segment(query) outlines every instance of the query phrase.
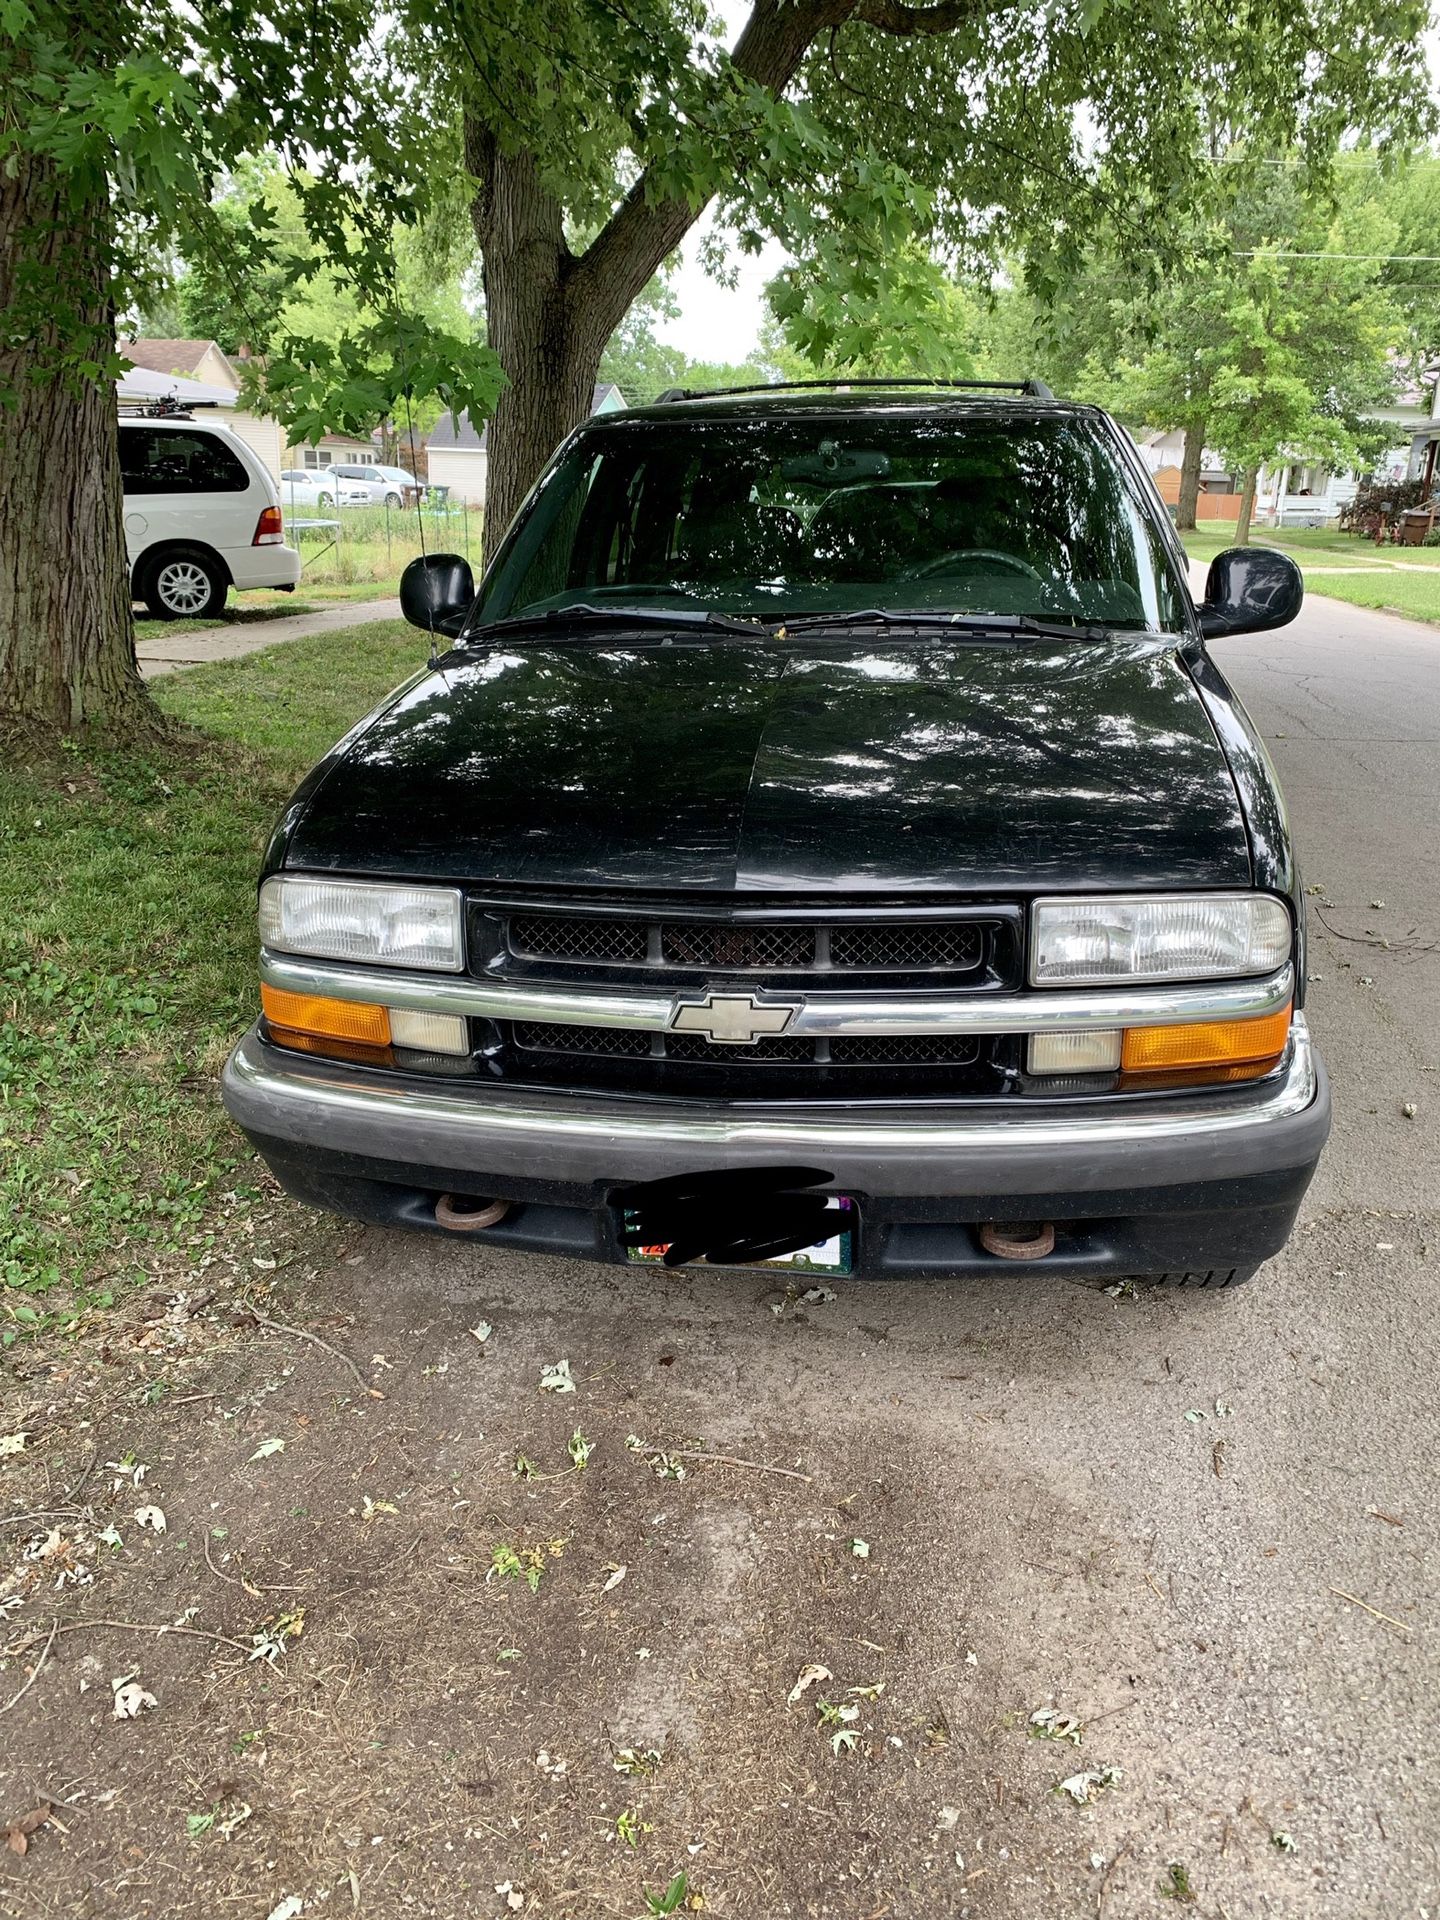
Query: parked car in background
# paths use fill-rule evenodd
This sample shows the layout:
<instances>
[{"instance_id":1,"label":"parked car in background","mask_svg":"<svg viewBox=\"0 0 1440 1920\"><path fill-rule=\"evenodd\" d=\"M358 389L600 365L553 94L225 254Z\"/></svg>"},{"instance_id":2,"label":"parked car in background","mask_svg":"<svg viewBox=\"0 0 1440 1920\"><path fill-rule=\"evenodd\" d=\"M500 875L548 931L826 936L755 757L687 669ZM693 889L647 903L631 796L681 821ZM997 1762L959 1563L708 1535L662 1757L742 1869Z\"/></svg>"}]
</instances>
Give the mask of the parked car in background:
<instances>
[{"instance_id":1,"label":"parked car in background","mask_svg":"<svg viewBox=\"0 0 1440 1920\"><path fill-rule=\"evenodd\" d=\"M346 464L330 467L329 472L337 477L367 487L367 504L399 507L412 503L424 489L414 474L398 467L367 464Z\"/></svg>"},{"instance_id":2,"label":"parked car in background","mask_svg":"<svg viewBox=\"0 0 1440 1920\"><path fill-rule=\"evenodd\" d=\"M229 588L294 590L301 573L301 554L284 541L283 519L276 482L258 454L225 427L188 418L120 418L119 441L124 497L124 524L133 596L143 601L154 618L210 617L222 610Z\"/></svg>"},{"instance_id":3,"label":"parked car in background","mask_svg":"<svg viewBox=\"0 0 1440 1920\"><path fill-rule=\"evenodd\" d=\"M296 469L283 471L279 477L282 506L291 512L299 509L329 511L340 505L370 504L370 489L362 483L335 478L333 469L322 468L311 471Z\"/></svg>"},{"instance_id":4,"label":"parked car in background","mask_svg":"<svg viewBox=\"0 0 1440 1920\"><path fill-rule=\"evenodd\" d=\"M261 1015L223 1075L226 1105L289 1192L360 1219L580 1258L750 1267L796 1256L812 1274L1157 1280L1211 1288L1241 1283L1284 1245L1330 1127L1329 1088L1306 1027L1305 894L1266 748L1210 651L1210 641L1284 626L1302 603L1294 561L1258 546L1222 551L1195 606L1184 552L1129 437L1096 408L1059 402L1038 382L931 390L896 386L694 395L591 419L563 445L516 519L478 590L462 556L429 553L401 576L401 609L445 654L391 695L305 779L269 845L259 897Z\"/></svg>"}]
</instances>

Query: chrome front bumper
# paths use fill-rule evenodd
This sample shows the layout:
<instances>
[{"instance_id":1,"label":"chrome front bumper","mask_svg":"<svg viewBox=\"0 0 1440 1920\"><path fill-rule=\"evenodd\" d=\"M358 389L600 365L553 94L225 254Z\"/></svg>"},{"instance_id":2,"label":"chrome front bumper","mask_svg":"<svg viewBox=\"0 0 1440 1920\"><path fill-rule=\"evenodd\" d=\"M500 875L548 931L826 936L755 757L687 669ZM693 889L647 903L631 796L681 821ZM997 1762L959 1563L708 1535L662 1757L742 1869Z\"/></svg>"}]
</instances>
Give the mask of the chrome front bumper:
<instances>
[{"instance_id":1,"label":"chrome front bumper","mask_svg":"<svg viewBox=\"0 0 1440 1920\"><path fill-rule=\"evenodd\" d=\"M1216 983L1185 982L995 993L829 990L780 993L757 985L752 996L760 1005L797 1003L785 1033L790 1037L976 1036L1184 1024L1264 1017L1285 1007L1294 998L1295 972L1289 963L1267 976ZM613 989L403 971L300 958L266 948L260 954L260 979L271 988L437 1014L654 1031L670 1029L679 1007L694 994L644 985Z\"/></svg>"},{"instance_id":2,"label":"chrome front bumper","mask_svg":"<svg viewBox=\"0 0 1440 1920\"><path fill-rule=\"evenodd\" d=\"M253 1029L236 1048L223 1072L222 1094L232 1118L266 1154L302 1163L309 1152L344 1161L356 1174L426 1186L440 1178L462 1191L505 1193L505 1181L553 1183L572 1194L705 1169L803 1164L821 1169L837 1191L922 1196L1112 1195L1157 1187L1188 1188L1315 1166L1329 1130L1329 1086L1302 1017L1297 1015L1283 1066L1261 1083L1158 1096L1116 1096L1050 1103L1014 1099L961 1106L916 1101L883 1105L712 1103L577 1093L546 1094L476 1084L419 1086L415 1076L356 1069L271 1047Z\"/></svg>"}]
</instances>

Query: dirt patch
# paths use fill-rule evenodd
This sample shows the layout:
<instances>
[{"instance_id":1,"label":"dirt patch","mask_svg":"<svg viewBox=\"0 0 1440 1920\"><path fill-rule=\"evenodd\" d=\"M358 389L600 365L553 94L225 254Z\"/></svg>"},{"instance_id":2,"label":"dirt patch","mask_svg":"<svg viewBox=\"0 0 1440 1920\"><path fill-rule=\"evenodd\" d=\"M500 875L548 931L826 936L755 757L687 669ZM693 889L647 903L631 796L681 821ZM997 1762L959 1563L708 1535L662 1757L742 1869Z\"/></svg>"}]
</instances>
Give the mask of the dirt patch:
<instances>
[{"instance_id":1,"label":"dirt patch","mask_svg":"<svg viewBox=\"0 0 1440 1920\"><path fill-rule=\"evenodd\" d=\"M1010 1654L1032 1632L1007 1515L1049 1542L1084 1538L1085 1517L1008 1475L980 1441L951 1456L906 1409L835 1406L821 1435L794 1384L819 1357L804 1314L779 1323L749 1281L756 1351L742 1381L695 1359L674 1316L641 1329L592 1315L567 1333L493 1303L484 1345L436 1294L367 1293L363 1332L353 1324L358 1270L339 1265L324 1296L265 1298L266 1316L313 1332L359 1363L365 1391L325 1348L248 1322L241 1305L159 1322L168 1393L152 1405L134 1367L78 1360L10 1388L6 1425L31 1436L3 1467L7 1532L5 1704L2 1823L49 1804L56 1814L0 1865L0 1912L146 1915L221 1910L266 1917L286 1899L368 1915L508 1912L504 1883L536 1913L631 1916L683 1872L692 1904L728 1914L1017 1913L1092 1909L1105 1809L1081 1812L1052 1789L1092 1752L1026 1736L1026 1714L1051 1698ZM1129 1702L1118 1630L1116 1673L1068 1710L1110 1714ZM133 1720L114 1717L119 1678L154 1696ZM543 1392L542 1372L568 1358L576 1391ZM830 1673L790 1704L797 1675L815 1662ZM748 1465L683 1458L710 1450ZM1056 1846L1072 1863L1055 1882Z\"/></svg>"}]
</instances>

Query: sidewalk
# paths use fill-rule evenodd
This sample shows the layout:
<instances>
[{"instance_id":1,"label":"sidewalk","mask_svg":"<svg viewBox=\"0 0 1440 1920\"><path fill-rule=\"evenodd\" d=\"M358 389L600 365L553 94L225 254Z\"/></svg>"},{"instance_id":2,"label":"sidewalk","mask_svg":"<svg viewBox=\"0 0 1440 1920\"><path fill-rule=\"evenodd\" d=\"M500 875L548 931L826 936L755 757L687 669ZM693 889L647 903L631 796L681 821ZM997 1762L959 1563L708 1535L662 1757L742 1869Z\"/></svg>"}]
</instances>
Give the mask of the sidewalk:
<instances>
[{"instance_id":1,"label":"sidewalk","mask_svg":"<svg viewBox=\"0 0 1440 1920\"><path fill-rule=\"evenodd\" d=\"M341 604L307 614L273 620L208 628L139 640L136 649L143 679L152 679L191 666L234 659L295 639L382 620L401 619L399 598Z\"/></svg>"}]
</instances>

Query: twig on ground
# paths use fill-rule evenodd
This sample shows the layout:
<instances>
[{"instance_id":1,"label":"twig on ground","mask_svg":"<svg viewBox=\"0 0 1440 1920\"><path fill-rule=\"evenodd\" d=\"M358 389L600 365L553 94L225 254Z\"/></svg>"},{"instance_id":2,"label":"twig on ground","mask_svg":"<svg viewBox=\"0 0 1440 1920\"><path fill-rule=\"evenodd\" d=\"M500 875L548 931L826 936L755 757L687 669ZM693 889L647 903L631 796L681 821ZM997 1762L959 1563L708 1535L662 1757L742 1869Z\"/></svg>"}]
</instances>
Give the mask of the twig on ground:
<instances>
[{"instance_id":1,"label":"twig on ground","mask_svg":"<svg viewBox=\"0 0 1440 1920\"><path fill-rule=\"evenodd\" d=\"M705 1463L720 1464L798 1480L810 1485L814 1479L811 1475L795 1470L724 1454L647 1444L636 1452L662 1452L671 1456Z\"/></svg>"},{"instance_id":2,"label":"twig on ground","mask_svg":"<svg viewBox=\"0 0 1440 1920\"><path fill-rule=\"evenodd\" d=\"M202 1537L202 1544L205 1561L210 1571L222 1582L240 1587L244 1590L249 1590L244 1580L224 1573L216 1566L211 1555L208 1531Z\"/></svg>"},{"instance_id":3,"label":"twig on ground","mask_svg":"<svg viewBox=\"0 0 1440 1920\"><path fill-rule=\"evenodd\" d=\"M218 1392L210 1391L187 1395L175 1399L167 1403L172 1407L178 1407L203 1401L213 1400L219 1397Z\"/></svg>"},{"instance_id":4,"label":"twig on ground","mask_svg":"<svg viewBox=\"0 0 1440 1920\"><path fill-rule=\"evenodd\" d=\"M260 1597L268 1593L290 1593L302 1591L299 1585L281 1585L259 1586L244 1576L242 1565L240 1577L227 1575L217 1567L211 1556L208 1535L201 1539L207 1565L212 1573L223 1582L237 1586L253 1597Z\"/></svg>"},{"instance_id":5,"label":"twig on ground","mask_svg":"<svg viewBox=\"0 0 1440 1920\"><path fill-rule=\"evenodd\" d=\"M384 1398L383 1393L366 1381L355 1362L325 1339L309 1330L295 1327L273 1320L250 1304L247 1309L258 1324L271 1330L307 1341L328 1353L349 1372L362 1392L373 1398Z\"/></svg>"},{"instance_id":6,"label":"twig on ground","mask_svg":"<svg viewBox=\"0 0 1440 1920\"><path fill-rule=\"evenodd\" d=\"M1095 1912L1096 1920L1103 1920L1103 1909L1111 1878L1116 1868L1129 1849L1132 1836L1127 1835L1106 1864L1097 1890Z\"/></svg>"},{"instance_id":7,"label":"twig on ground","mask_svg":"<svg viewBox=\"0 0 1440 1920\"><path fill-rule=\"evenodd\" d=\"M1332 1585L1328 1591L1359 1607L1373 1616L1407 1634L1413 1629L1406 1623L1400 1621L1376 1608L1357 1596Z\"/></svg>"},{"instance_id":8,"label":"twig on ground","mask_svg":"<svg viewBox=\"0 0 1440 1920\"><path fill-rule=\"evenodd\" d=\"M0 1518L0 1529L8 1529L38 1518L81 1517L85 1510L77 1507L63 1507L52 1509L36 1509Z\"/></svg>"},{"instance_id":9,"label":"twig on ground","mask_svg":"<svg viewBox=\"0 0 1440 1920\"><path fill-rule=\"evenodd\" d=\"M163 1635L175 1634L206 1638L240 1653L249 1659L255 1649L230 1637L212 1630L196 1628L192 1626L167 1623L137 1623L108 1618L75 1621L59 1625L56 1630L61 1634L90 1629L112 1629L147 1632Z\"/></svg>"},{"instance_id":10,"label":"twig on ground","mask_svg":"<svg viewBox=\"0 0 1440 1920\"><path fill-rule=\"evenodd\" d=\"M0 1708L0 1716L6 1714L15 1707L33 1685L45 1663L54 1640L60 1628L58 1620L52 1623L52 1628L36 1663L26 1680L6 1705Z\"/></svg>"},{"instance_id":11,"label":"twig on ground","mask_svg":"<svg viewBox=\"0 0 1440 1920\"><path fill-rule=\"evenodd\" d=\"M102 1450L101 1445L96 1441L88 1462L73 1486L65 1490L69 1498L74 1499L88 1480L100 1461Z\"/></svg>"}]
</instances>

